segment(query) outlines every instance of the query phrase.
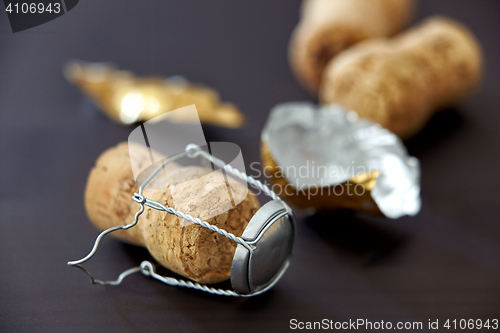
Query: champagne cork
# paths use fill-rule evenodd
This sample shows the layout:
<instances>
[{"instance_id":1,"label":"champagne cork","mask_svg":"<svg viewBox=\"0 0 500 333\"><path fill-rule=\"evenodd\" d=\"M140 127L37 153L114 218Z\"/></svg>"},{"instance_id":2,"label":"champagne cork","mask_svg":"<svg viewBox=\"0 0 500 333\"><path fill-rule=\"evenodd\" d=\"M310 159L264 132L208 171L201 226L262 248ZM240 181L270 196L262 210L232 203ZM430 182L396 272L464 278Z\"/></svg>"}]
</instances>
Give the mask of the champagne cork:
<instances>
[{"instance_id":1,"label":"champagne cork","mask_svg":"<svg viewBox=\"0 0 500 333\"><path fill-rule=\"evenodd\" d=\"M291 66L298 79L312 92L317 93L319 88L324 70L329 61L342 51L359 42L371 38L393 35L407 25L411 18L413 10L413 0L304 0L302 9L300 21L294 31L290 41L289 56Z\"/></svg>"},{"instance_id":2,"label":"champagne cork","mask_svg":"<svg viewBox=\"0 0 500 333\"><path fill-rule=\"evenodd\" d=\"M482 66L482 56L479 44L470 31L460 23L444 17L433 17L425 21L420 25L391 39L377 39L363 42L344 52L330 62L324 74L320 92L320 99L324 104L338 103L357 112L360 117L368 118L380 124L404 139L411 137L423 127L436 110L449 106L459 101L477 89L481 78Z\"/></svg>"},{"instance_id":3,"label":"champagne cork","mask_svg":"<svg viewBox=\"0 0 500 333\"><path fill-rule=\"evenodd\" d=\"M111 235L131 244L145 247L160 264L177 273L198 282L207 284L216 283L226 280L230 277L231 265L236 246L235 242L190 222L165 212L146 207L137 224L134 228L112 232ZM233 198L241 197L242 201L234 207L227 203L223 203L220 197L227 194L227 188L212 184L220 184L222 175L209 169L195 166L182 167L173 163L166 166L168 184L162 189L144 189L144 196L162 204L206 221L237 236L241 236L249 221L260 207L257 197L243 185L235 181L229 181ZM138 186L134 179L131 163L141 164L149 162L149 152L145 149L131 160L129 154L128 143L122 143L105 151L98 159L89 176L85 192L85 205L89 219L100 230L131 223L140 206L132 198L133 194L138 192ZM171 194L173 190L176 194L174 202ZM191 180L189 187L184 182ZM222 212L217 215L213 216L214 212Z\"/></svg>"}]
</instances>

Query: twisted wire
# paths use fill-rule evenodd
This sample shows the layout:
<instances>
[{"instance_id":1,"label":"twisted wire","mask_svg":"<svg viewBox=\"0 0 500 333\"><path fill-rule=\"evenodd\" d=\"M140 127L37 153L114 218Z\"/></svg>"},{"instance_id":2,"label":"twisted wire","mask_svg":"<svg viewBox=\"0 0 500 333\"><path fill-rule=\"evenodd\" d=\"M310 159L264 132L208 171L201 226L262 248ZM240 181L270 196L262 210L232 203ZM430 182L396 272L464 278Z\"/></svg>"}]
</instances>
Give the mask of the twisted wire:
<instances>
[{"instance_id":1,"label":"twisted wire","mask_svg":"<svg viewBox=\"0 0 500 333\"><path fill-rule=\"evenodd\" d=\"M246 182L259 189L274 200L275 200L283 204L286 208L289 213L291 210L287 204L272 190L266 185L260 181L250 176L234 167L215 157L202 150L196 150L196 151L188 153L189 157L201 155L206 159L210 161L222 169L227 171L238 178ZM190 147L189 144L186 150L190 149L192 150L197 148L195 147Z\"/></svg>"},{"instance_id":2,"label":"twisted wire","mask_svg":"<svg viewBox=\"0 0 500 333\"><path fill-rule=\"evenodd\" d=\"M282 199L273 191L266 185L260 181L252 177L247 175L243 172L235 168L230 165L223 166L228 172L244 181L261 190L267 195L271 197L272 199L277 201L282 202Z\"/></svg>"},{"instance_id":3,"label":"twisted wire","mask_svg":"<svg viewBox=\"0 0 500 333\"><path fill-rule=\"evenodd\" d=\"M158 202L145 198L144 198L146 206L169 213L178 217L186 220L207 229L231 240L243 246L250 251L254 249L244 240L240 237L235 236L235 235L217 227L205 221L203 221L188 214L178 211L171 207L167 207ZM134 195L139 199L140 195L136 194Z\"/></svg>"},{"instance_id":4,"label":"twisted wire","mask_svg":"<svg viewBox=\"0 0 500 333\"><path fill-rule=\"evenodd\" d=\"M222 167L230 173L240 179L247 182L256 188L257 188L264 192L268 196L284 205L288 213L291 213L292 211L290 207L271 189L267 185L256 179L239 170L228 164Z\"/></svg>"},{"instance_id":5,"label":"twisted wire","mask_svg":"<svg viewBox=\"0 0 500 333\"><path fill-rule=\"evenodd\" d=\"M239 296L247 296L245 295L241 295L231 290L210 287L195 282L178 279L170 277L167 277L157 274L154 267L151 263L147 261L143 261L140 267L143 274L147 276L150 276L168 285L184 287L204 291L213 294L217 295L238 297Z\"/></svg>"}]
</instances>

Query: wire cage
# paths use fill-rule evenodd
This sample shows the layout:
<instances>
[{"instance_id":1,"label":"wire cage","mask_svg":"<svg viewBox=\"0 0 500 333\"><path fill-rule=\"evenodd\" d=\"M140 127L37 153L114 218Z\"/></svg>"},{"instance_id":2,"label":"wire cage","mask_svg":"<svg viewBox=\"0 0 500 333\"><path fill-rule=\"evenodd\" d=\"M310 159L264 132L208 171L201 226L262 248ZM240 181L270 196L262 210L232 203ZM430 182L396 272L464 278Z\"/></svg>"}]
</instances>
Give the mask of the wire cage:
<instances>
[{"instance_id":1,"label":"wire cage","mask_svg":"<svg viewBox=\"0 0 500 333\"><path fill-rule=\"evenodd\" d=\"M155 169L142 181L137 192L131 198L140 205L132 223L107 229L99 234L90 253L82 259L68 262L68 265L80 268L89 276L93 284L108 285L118 285L129 275L138 272L172 286L180 286L200 290L217 295L249 297L260 294L272 288L288 268L296 232L295 219L291 209L266 185L204 150L198 144L189 144L183 151L163 159ZM233 257L230 277L233 290L216 288L190 281L160 275L156 272L154 264L148 261L144 261L137 267L131 268L121 273L115 281L104 281L96 279L82 264L94 256L103 237L117 230L127 230L137 225L140 216L144 211L146 206L173 215L216 233L238 244ZM184 157L192 159L200 157L209 162L225 174L229 174L261 191L272 199L261 207L250 220L241 237L239 237L203 220L162 204L148 198L144 194L144 190L161 170L169 164Z\"/></svg>"}]
</instances>

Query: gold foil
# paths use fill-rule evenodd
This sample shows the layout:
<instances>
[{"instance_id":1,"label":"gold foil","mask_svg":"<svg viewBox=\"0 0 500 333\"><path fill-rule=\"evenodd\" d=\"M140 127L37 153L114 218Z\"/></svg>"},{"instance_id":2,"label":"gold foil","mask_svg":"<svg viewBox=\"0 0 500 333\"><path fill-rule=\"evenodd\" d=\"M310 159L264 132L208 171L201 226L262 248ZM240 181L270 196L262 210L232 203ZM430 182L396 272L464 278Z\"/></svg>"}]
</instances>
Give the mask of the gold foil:
<instances>
[{"instance_id":1,"label":"gold foil","mask_svg":"<svg viewBox=\"0 0 500 333\"><path fill-rule=\"evenodd\" d=\"M190 105L195 104L197 109L200 122L231 128L238 128L242 126L245 120L243 115L234 104L221 102L219 94L215 90L190 83L181 77L175 77L166 79L159 77L137 77L129 71L117 70L113 65L81 62L74 61L68 64L65 69L65 75L68 80L80 88L82 92L92 99L97 106L110 118L118 123L126 125L149 120L166 112ZM197 120L181 117L176 121L183 121L188 122Z\"/></svg>"}]
</instances>

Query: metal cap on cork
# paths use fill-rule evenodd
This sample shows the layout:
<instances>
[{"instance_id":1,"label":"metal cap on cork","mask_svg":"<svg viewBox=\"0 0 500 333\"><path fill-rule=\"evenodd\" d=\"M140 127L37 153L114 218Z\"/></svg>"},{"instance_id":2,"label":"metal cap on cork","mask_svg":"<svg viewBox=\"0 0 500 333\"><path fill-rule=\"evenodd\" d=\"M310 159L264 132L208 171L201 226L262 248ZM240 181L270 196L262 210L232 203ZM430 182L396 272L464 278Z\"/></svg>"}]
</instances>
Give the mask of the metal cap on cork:
<instances>
[{"instance_id":1,"label":"metal cap on cork","mask_svg":"<svg viewBox=\"0 0 500 333\"><path fill-rule=\"evenodd\" d=\"M269 289L278 281L289 265L289 260L293 247L295 232L295 223L293 215L289 213L284 204L278 201L271 201L262 206L259 210L251 219L241 238L245 240L250 246L251 250L239 244L234 254L231 271L231 284L235 291L240 294L251 294L263 292Z\"/></svg>"}]
</instances>

